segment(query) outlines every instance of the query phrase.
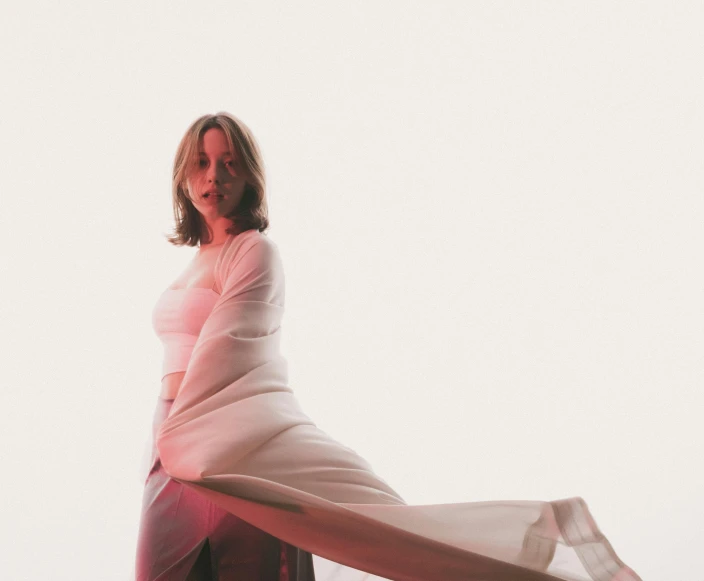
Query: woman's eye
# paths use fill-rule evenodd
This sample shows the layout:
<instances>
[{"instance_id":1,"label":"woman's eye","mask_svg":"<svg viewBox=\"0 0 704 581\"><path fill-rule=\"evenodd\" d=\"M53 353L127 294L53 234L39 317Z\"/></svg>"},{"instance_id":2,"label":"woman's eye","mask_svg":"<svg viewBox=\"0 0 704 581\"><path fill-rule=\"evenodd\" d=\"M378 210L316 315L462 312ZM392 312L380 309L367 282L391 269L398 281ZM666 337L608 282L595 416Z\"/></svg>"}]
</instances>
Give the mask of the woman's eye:
<instances>
[{"instance_id":1,"label":"woman's eye","mask_svg":"<svg viewBox=\"0 0 704 581\"><path fill-rule=\"evenodd\" d=\"M198 167L203 168L207 166L208 164L208 160L204 158L200 159L196 162L196 163ZM232 161L226 161L224 165L231 168L235 168L235 163Z\"/></svg>"}]
</instances>

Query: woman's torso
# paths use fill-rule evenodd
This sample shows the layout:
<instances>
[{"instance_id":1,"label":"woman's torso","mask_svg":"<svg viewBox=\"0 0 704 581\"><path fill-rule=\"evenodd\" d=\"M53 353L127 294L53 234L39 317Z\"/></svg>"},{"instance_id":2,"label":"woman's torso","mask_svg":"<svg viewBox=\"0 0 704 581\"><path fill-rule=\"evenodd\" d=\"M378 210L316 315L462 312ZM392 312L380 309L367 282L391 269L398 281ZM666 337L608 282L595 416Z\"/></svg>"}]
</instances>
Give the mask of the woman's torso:
<instances>
[{"instance_id":1,"label":"woman's torso","mask_svg":"<svg viewBox=\"0 0 704 581\"><path fill-rule=\"evenodd\" d=\"M223 244L202 246L184 271L173 283L169 288L173 289L196 288L202 288L215 290L215 263ZM175 399L186 371L180 371L168 374L162 378L160 396L165 399Z\"/></svg>"}]
</instances>

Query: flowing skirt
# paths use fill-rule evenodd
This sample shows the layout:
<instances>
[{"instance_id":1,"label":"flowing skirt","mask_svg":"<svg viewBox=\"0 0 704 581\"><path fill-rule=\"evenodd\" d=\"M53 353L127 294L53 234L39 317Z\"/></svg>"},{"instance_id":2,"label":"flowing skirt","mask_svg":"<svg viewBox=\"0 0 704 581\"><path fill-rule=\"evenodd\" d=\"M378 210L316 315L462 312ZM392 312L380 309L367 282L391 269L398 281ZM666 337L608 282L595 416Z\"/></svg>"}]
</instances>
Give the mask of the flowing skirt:
<instances>
[{"instance_id":1,"label":"flowing skirt","mask_svg":"<svg viewBox=\"0 0 704 581\"><path fill-rule=\"evenodd\" d=\"M280 540L219 507L194 490L169 477L162 467L156 446L152 445L151 468L145 482L136 555L136 581L179 581L183 580L228 581L315 581L312 554ZM160 425L167 417L173 401L158 398L153 420L153 442Z\"/></svg>"}]
</instances>

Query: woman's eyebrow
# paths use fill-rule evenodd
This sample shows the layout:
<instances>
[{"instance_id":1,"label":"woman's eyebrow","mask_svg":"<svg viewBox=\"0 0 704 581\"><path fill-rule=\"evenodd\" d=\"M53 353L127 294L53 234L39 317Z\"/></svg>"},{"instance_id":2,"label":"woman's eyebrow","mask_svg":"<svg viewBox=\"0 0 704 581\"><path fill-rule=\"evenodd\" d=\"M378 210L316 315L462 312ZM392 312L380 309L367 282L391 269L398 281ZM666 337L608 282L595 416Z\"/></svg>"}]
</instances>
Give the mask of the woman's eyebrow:
<instances>
[{"instance_id":1,"label":"woman's eyebrow","mask_svg":"<svg viewBox=\"0 0 704 581\"><path fill-rule=\"evenodd\" d=\"M224 152L226 153L221 154L222 157L236 157L230 152ZM201 151L197 153L200 156L207 156L207 154L205 152Z\"/></svg>"}]
</instances>

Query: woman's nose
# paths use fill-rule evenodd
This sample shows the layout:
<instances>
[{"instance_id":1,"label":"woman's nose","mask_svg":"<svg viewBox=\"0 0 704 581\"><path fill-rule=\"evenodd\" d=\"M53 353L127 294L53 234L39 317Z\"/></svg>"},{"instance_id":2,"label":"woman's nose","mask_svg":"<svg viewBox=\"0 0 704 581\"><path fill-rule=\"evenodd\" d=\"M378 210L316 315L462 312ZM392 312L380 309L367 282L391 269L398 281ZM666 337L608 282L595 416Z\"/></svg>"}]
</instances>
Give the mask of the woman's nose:
<instances>
[{"instance_id":1,"label":"woman's nose","mask_svg":"<svg viewBox=\"0 0 704 581\"><path fill-rule=\"evenodd\" d=\"M212 182L213 181L218 181L218 168L213 165L211 165L208 169L207 176L208 180Z\"/></svg>"}]
</instances>

